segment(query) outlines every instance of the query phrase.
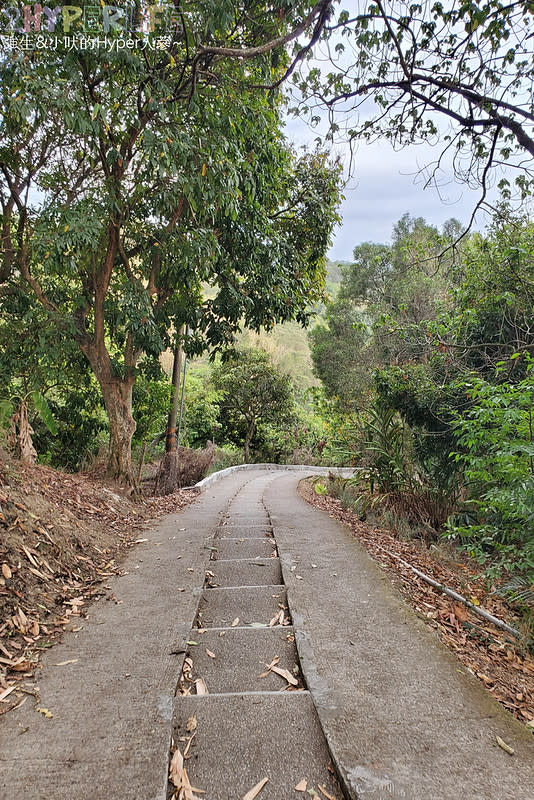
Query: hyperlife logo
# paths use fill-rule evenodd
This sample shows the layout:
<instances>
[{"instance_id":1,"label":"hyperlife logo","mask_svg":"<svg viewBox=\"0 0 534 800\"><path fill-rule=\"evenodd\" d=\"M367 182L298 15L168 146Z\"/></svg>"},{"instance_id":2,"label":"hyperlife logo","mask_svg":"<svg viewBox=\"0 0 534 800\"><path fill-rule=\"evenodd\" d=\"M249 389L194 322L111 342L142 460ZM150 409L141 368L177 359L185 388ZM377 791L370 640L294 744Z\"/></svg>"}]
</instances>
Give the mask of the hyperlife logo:
<instances>
[{"instance_id":1,"label":"hyperlife logo","mask_svg":"<svg viewBox=\"0 0 534 800\"><path fill-rule=\"evenodd\" d=\"M174 6L166 3L147 4L141 9L139 3L127 2L120 6L106 4L81 6L66 4L62 6L57 5L53 8L38 3L25 5L23 7L11 6L0 10L0 33L12 34L49 33L80 33L97 34L101 32L125 34L133 33L144 34L181 29L181 16Z\"/></svg>"}]
</instances>

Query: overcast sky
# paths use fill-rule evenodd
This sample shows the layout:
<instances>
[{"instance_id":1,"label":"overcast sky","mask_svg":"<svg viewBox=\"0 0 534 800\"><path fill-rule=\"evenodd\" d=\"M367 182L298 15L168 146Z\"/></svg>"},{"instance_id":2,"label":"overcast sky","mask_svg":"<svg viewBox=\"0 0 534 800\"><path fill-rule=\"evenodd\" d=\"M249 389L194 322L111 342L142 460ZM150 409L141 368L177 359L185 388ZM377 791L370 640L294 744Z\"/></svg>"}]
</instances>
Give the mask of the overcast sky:
<instances>
[{"instance_id":1,"label":"overcast sky","mask_svg":"<svg viewBox=\"0 0 534 800\"><path fill-rule=\"evenodd\" d=\"M446 173L442 175L440 191L431 186L424 188L424 179L417 172L436 158L440 149L419 145L395 151L387 141L377 143L359 145L353 167L354 176L345 189L345 199L341 207L342 223L335 231L333 245L329 253L331 260L352 260L352 252L355 246L365 241L389 243L394 225L406 211L413 216L425 218L427 222L440 228L445 221L455 216L463 225L468 222L479 195L464 185L455 182ZM292 119L287 122L286 131L288 138L298 147L305 144L312 148L316 134L301 121ZM338 147L337 151L348 168L349 159L348 149ZM480 230L484 228L486 218L481 212L474 227Z\"/></svg>"}]
</instances>

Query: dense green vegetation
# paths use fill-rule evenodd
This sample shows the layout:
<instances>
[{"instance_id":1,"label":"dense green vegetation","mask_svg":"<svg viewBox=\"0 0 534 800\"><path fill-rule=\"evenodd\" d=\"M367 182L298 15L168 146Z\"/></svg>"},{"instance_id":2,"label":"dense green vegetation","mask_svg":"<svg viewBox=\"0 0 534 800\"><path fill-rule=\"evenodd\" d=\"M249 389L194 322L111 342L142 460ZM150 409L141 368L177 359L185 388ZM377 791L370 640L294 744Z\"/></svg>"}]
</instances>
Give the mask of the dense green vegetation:
<instances>
[{"instance_id":1,"label":"dense green vegetation","mask_svg":"<svg viewBox=\"0 0 534 800\"><path fill-rule=\"evenodd\" d=\"M534 576L534 431L532 415L533 377L534 225L526 219L509 216L503 211L485 235L473 233L458 240L460 225L451 219L441 231L405 214L394 229L391 245L368 243L355 248L353 264L345 268L338 297L326 310L325 322L310 333L314 365L331 408L340 420L337 447L341 458L360 467L352 485L352 502L363 516L377 506L401 517L430 540L441 534L457 541L491 573L520 572L530 581Z\"/></svg>"}]
</instances>

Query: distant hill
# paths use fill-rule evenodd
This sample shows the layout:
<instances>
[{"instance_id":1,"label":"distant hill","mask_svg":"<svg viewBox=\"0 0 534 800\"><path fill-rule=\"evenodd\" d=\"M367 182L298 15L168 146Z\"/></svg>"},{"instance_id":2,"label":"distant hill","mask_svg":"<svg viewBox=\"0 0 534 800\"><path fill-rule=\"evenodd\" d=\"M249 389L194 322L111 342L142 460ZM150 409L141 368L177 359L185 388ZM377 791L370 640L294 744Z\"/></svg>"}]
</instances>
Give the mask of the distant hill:
<instances>
[{"instance_id":1,"label":"distant hill","mask_svg":"<svg viewBox=\"0 0 534 800\"><path fill-rule=\"evenodd\" d=\"M290 375L299 388L304 389L320 384L313 374L312 360L308 340L308 331L294 321L278 325L271 331L258 334L248 331L243 332L239 338L239 343L255 347L260 347L270 353L275 364L279 365L283 371ZM326 286L329 297L335 297L339 288L342 275L339 262L332 262L328 261L327 266ZM320 319L323 311L322 307L317 310L318 314L316 320ZM317 321L312 321L310 327L311 329Z\"/></svg>"},{"instance_id":2,"label":"distant hill","mask_svg":"<svg viewBox=\"0 0 534 800\"><path fill-rule=\"evenodd\" d=\"M291 376L297 386L303 390L319 384L313 373L311 355L308 340L308 330L295 322L289 322L276 325L272 331L258 334L251 331L244 331L238 338L238 343L242 346L259 347L267 351L272 356L274 363L280 366L282 370ZM344 262L332 262L328 261L327 266L326 286L328 295L332 298L337 294L342 277L341 268ZM172 370L172 358L169 352L163 356L162 361L164 368L169 374ZM194 370L204 366L208 360L205 356L193 361L190 367ZM323 307L317 309L317 319L321 318ZM313 327L317 323L313 321L309 327Z\"/></svg>"}]
</instances>

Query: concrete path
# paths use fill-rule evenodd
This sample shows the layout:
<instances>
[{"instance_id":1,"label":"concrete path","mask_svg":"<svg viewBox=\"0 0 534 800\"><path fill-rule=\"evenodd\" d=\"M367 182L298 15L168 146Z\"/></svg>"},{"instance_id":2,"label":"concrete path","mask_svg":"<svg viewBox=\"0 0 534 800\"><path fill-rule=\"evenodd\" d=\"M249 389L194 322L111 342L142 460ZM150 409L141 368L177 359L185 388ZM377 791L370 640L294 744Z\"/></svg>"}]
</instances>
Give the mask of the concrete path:
<instances>
[{"instance_id":1,"label":"concrete path","mask_svg":"<svg viewBox=\"0 0 534 800\"><path fill-rule=\"evenodd\" d=\"M260 780L268 778L257 800L283 800L311 796L293 789L302 779L322 797L409 798L416 800L531 800L534 796L534 741L531 734L498 705L415 616L344 526L309 506L295 494L302 472L253 470L233 473L210 485L192 506L162 522L125 560L126 576L109 581L109 598L92 605L80 631L66 635L65 643L47 652L39 681L40 701L35 705L32 696L20 709L0 718L0 800L166 800L171 736L183 752L196 725L186 764L192 785L204 790L206 800L239 800ZM512 757L495 745L497 734L516 750ZM271 663L287 671L296 687L265 666ZM205 684L209 695L196 694ZM54 714L47 718L37 707Z\"/></svg>"}]
</instances>

